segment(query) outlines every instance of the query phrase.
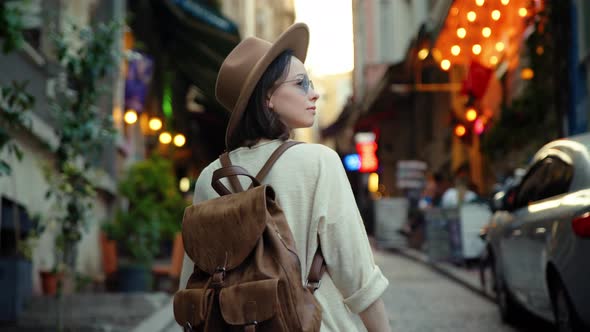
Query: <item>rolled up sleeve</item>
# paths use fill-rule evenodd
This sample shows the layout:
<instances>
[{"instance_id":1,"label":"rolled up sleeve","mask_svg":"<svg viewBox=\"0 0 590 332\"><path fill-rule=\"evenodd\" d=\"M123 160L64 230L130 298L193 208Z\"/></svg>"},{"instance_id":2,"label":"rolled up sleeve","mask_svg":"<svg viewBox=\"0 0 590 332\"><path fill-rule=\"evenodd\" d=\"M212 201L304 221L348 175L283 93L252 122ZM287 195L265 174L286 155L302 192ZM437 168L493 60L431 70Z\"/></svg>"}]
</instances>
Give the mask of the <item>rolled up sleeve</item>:
<instances>
[{"instance_id":1,"label":"rolled up sleeve","mask_svg":"<svg viewBox=\"0 0 590 332\"><path fill-rule=\"evenodd\" d=\"M337 153L331 151L320 166L320 175L314 199L314 214L319 220L320 245L330 277L343 296L345 304L352 313L360 313L381 297L389 282L375 263L364 225L348 180Z\"/></svg>"}]
</instances>

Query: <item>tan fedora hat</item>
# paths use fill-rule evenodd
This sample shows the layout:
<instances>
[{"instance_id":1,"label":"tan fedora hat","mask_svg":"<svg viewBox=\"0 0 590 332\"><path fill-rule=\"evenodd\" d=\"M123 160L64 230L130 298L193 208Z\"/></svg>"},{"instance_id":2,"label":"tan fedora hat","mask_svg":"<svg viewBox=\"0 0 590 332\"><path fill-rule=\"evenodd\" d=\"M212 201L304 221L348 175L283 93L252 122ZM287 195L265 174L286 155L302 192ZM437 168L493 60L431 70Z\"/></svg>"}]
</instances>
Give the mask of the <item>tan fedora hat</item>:
<instances>
[{"instance_id":1,"label":"tan fedora hat","mask_svg":"<svg viewBox=\"0 0 590 332\"><path fill-rule=\"evenodd\" d=\"M217 99L231 114L225 137L226 147L229 143L229 138L237 126L241 119L250 97L255 87L262 75L275 58L287 49L291 49L299 60L305 62L309 40L309 31L307 25L303 23L296 23L291 26L272 43L256 37L250 37L243 40L231 51L222 64L217 77L215 92Z\"/></svg>"}]
</instances>

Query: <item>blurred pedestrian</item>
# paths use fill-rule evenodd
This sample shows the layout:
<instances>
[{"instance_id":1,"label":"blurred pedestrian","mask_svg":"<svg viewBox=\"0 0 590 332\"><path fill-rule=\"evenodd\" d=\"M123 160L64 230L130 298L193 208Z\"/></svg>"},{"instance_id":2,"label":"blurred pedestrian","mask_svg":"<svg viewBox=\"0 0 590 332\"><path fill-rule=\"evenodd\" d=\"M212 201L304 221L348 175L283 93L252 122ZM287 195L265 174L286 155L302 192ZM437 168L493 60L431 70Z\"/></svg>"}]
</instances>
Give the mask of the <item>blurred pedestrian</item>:
<instances>
[{"instance_id":1,"label":"blurred pedestrian","mask_svg":"<svg viewBox=\"0 0 590 332\"><path fill-rule=\"evenodd\" d=\"M302 272L302 283L309 273L316 250L321 247L327 269L320 286L314 294L322 309L321 331L354 331L366 328L370 331L390 331L387 315L381 297L389 282L375 264L371 248L348 180L338 155L326 146L314 144L299 144L286 151L267 175L262 184L271 184L288 222L294 238ZM315 89L304 66L309 37L306 24L298 23L292 26L273 43L253 37L244 39L228 56L222 65L217 79L216 96L220 103L231 112L226 134L226 144L232 164L243 167L251 174L256 174L274 151L290 138L293 129L311 127L315 120L316 102L320 96ZM223 166L218 158L203 170L196 183L194 204L218 197L211 185L212 173ZM185 255L180 285L184 288L195 264ZM244 189L251 184L245 179L239 179Z\"/></svg>"},{"instance_id":2,"label":"blurred pedestrian","mask_svg":"<svg viewBox=\"0 0 590 332\"><path fill-rule=\"evenodd\" d=\"M443 194L441 204L442 208L447 208L458 207L464 203L467 203L476 201L478 197L475 192L469 189L469 183L467 179L463 177L459 177L455 179L455 186L449 189Z\"/></svg>"},{"instance_id":3,"label":"blurred pedestrian","mask_svg":"<svg viewBox=\"0 0 590 332\"><path fill-rule=\"evenodd\" d=\"M425 186L421 194L420 200L417 206L422 210L427 209L435 206L439 204L442 194L440 189L442 185L442 175L439 173L432 174L428 174L427 177Z\"/></svg>"}]
</instances>

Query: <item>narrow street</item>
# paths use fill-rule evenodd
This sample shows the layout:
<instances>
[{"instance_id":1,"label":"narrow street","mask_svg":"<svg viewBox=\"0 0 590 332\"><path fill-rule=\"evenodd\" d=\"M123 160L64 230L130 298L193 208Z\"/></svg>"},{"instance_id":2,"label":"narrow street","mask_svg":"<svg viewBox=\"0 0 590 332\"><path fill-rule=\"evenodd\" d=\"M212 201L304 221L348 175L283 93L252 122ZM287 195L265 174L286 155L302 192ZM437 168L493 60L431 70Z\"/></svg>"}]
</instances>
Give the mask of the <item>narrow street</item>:
<instances>
[{"instance_id":1,"label":"narrow street","mask_svg":"<svg viewBox=\"0 0 590 332\"><path fill-rule=\"evenodd\" d=\"M551 325L532 317L523 317L521 326L513 327L502 323L495 303L446 278L423 264L389 251L377 250L375 254L375 260L390 281L390 285L384 296L385 305L389 312L391 325L394 332L550 332L554 331ZM166 328L164 332L174 332L179 331L178 326L174 323Z\"/></svg>"},{"instance_id":2,"label":"narrow street","mask_svg":"<svg viewBox=\"0 0 590 332\"><path fill-rule=\"evenodd\" d=\"M384 297L385 304L390 314L391 325L394 331L413 332L498 332L502 331L519 332L549 332L553 330L550 325L539 321L531 317L523 317L522 327L513 327L502 323L495 303L476 294L464 287L435 272L425 265L399 255L384 251L376 251L375 256L376 261L390 281L390 286Z\"/></svg>"}]
</instances>

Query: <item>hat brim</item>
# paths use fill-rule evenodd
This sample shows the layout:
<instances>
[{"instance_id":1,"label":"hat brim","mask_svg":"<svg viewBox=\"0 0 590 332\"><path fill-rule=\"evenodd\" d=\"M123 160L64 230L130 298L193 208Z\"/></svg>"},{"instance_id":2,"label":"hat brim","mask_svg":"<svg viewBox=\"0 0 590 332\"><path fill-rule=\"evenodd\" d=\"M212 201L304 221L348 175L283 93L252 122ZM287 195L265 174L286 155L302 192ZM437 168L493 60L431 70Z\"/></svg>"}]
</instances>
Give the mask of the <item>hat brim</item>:
<instances>
[{"instance_id":1,"label":"hat brim","mask_svg":"<svg viewBox=\"0 0 590 332\"><path fill-rule=\"evenodd\" d=\"M231 113L225 136L226 146L229 146L229 140L231 135L235 130L242 117L251 95L254 89L261 77L273 60L286 50L292 50L294 56L304 63L306 58L309 41L309 30L306 24L302 23L296 23L291 26L283 33L279 36L264 56L257 62L244 82L234 108Z\"/></svg>"}]
</instances>

